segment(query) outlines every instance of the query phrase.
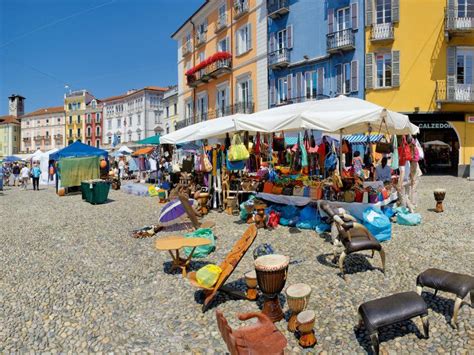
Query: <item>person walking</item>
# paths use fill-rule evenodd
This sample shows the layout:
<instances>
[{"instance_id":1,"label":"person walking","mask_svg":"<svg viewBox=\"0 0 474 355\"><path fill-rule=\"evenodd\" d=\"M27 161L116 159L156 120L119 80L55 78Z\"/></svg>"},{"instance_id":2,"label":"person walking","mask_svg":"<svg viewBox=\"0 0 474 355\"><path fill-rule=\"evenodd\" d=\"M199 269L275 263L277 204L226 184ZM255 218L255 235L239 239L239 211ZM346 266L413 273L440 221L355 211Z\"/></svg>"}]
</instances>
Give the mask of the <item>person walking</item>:
<instances>
[{"instance_id":1,"label":"person walking","mask_svg":"<svg viewBox=\"0 0 474 355\"><path fill-rule=\"evenodd\" d=\"M4 169L3 164L0 163L0 191L3 191L3 179Z\"/></svg>"},{"instance_id":2,"label":"person walking","mask_svg":"<svg viewBox=\"0 0 474 355\"><path fill-rule=\"evenodd\" d=\"M28 183L30 176L30 170L27 166L26 163L21 170L20 173L23 189L26 190L28 185Z\"/></svg>"},{"instance_id":3,"label":"person walking","mask_svg":"<svg viewBox=\"0 0 474 355\"><path fill-rule=\"evenodd\" d=\"M41 173L41 171L38 163L32 163L34 164L31 172L33 184L33 189L35 190L39 190L39 180Z\"/></svg>"},{"instance_id":4,"label":"person walking","mask_svg":"<svg viewBox=\"0 0 474 355\"><path fill-rule=\"evenodd\" d=\"M20 182L20 168L17 162L16 161L12 169L13 178L13 182L14 186L19 186Z\"/></svg>"}]
</instances>

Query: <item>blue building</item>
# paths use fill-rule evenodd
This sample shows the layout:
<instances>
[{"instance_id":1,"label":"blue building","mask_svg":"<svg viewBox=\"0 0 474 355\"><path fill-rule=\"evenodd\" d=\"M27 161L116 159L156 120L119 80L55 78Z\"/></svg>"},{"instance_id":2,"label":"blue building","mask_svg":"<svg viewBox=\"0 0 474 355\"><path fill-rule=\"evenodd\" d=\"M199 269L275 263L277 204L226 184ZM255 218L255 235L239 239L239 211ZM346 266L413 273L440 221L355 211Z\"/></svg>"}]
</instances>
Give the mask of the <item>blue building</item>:
<instances>
[{"instance_id":1,"label":"blue building","mask_svg":"<svg viewBox=\"0 0 474 355\"><path fill-rule=\"evenodd\" d=\"M364 60L365 44L363 0L267 0L268 22L268 39L269 96L270 107L284 104L331 97L342 94L355 97L364 98Z\"/></svg>"}]
</instances>

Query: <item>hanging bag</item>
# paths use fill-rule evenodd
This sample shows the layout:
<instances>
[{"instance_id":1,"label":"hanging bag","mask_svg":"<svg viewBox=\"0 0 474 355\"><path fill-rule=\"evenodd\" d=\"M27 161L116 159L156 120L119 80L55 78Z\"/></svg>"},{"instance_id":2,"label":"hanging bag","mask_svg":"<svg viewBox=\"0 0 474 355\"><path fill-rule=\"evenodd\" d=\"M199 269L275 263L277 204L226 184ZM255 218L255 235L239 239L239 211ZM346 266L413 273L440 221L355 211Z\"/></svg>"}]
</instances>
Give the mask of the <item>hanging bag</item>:
<instances>
[{"instance_id":1,"label":"hanging bag","mask_svg":"<svg viewBox=\"0 0 474 355\"><path fill-rule=\"evenodd\" d=\"M273 151L280 152L285 150L285 145L284 136L282 133L280 137L277 137L274 133L273 135L273 147L272 145Z\"/></svg>"},{"instance_id":2,"label":"hanging bag","mask_svg":"<svg viewBox=\"0 0 474 355\"><path fill-rule=\"evenodd\" d=\"M382 133L382 125L385 124L385 131L386 131L384 135L379 142L376 143L376 152L382 154L389 154L393 152L393 144L385 137L390 136L389 133L388 127L386 123L385 118L383 118L379 128L379 133Z\"/></svg>"},{"instance_id":3,"label":"hanging bag","mask_svg":"<svg viewBox=\"0 0 474 355\"><path fill-rule=\"evenodd\" d=\"M230 146L228 157L229 161L233 161L246 160L249 158L249 153L247 149L243 143L242 144L241 138L239 134L235 134L233 137L233 141L231 147Z\"/></svg>"},{"instance_id":4,"label":"hanging bag","mask_svg":"<svg viewBox=\"0 0 474 355\"><path fill-rule=\"evenodd\" d=\"M212 165L205 151L204 146L203 148L203 152L201 155L200 164L201 162L201 167L200 171L202 172L206 172L207 173L212 171Z\"/></svg>"}]
</instances>

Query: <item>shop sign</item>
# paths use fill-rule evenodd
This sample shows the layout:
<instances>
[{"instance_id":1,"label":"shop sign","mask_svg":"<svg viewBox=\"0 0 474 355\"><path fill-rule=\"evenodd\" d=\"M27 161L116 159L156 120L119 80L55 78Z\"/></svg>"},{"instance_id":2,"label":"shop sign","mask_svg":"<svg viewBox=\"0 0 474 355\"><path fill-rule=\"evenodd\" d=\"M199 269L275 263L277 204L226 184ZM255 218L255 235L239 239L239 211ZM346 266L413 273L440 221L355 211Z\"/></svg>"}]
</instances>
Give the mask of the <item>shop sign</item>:
<instances>
[{"instance_id":1,"label":"shop sign","mask_svg":"<svg viewBox=\"0 0 474 355\"><path fill-rule=\"evenodd\" d=\"M419 123L418 125L420 129L448 129L452 128L450 124L445 122L422 122L424 123Z\"/></svg>"},{"instance_id":2,"label":"shop sign","mask_svg":"<svg viewBox=\"0 0 474 355\"><path fill-rule=\"evenodd\" d=\"M474 116L467 116L467 122L470 123L474 123Z\"/></svg>"}]
</instances>

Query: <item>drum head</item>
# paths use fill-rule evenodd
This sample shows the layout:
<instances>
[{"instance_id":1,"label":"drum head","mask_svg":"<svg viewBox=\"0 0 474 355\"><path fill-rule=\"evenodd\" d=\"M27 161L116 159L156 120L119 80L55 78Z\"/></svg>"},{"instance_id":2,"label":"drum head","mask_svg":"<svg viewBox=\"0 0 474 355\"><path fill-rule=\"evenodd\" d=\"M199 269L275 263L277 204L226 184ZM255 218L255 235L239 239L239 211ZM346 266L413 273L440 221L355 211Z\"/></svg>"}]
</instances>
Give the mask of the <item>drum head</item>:
<instances>
[{"instance_id":1,"label":"drum head","mask_svg":"<svg viewBox=\"0 0 474 355\"><path fill-rule=\"evenodd\" d=\"M276 271L284 269L288 266L289 262L289 257L287 256L276 254L270 254L259 257L255 260L255 268L260 271Z\"/></svg>"},{"instance_id":2,"label":"drum head","mask_svg":"<svg viewBox=\"0 0 474 355\"><path fill-rule=\"evenodd\" d=\"M302 283L299 283L291 285L286 289L286 293L289 297L296 298L302 298L308 296L311 292L311 288L309 285Z\"/></svg>"},{"instance_id":3,"label":"drum head","mask_svg":"<svg viewBox=\"0 0 474 355\"><path fill-rule=\"evenodd\" d=\"M249 271L244 274L244 277L251 279L255 279L257 278L256 273L256 271L254 270L250 271Z\"/></svg>"},{"instance_id":4,"label":"drum head","mask_svg":"<svg viewBox=\"0 0 474 355\"><path fill-rule=\"evenodd\" d=\"M434 193L446 193L446 190L444 189L438 188L434 190Z\"/></svg>"},{"instance_id":5,"label":"drum head","mask_svg":"<svg viewBox=\"0 0 474 355\"><path fill-rule=\"evenodd\" d=\"M315 312L312 310L307 310L302 312L297 315L297 320L298 322L303 324L311 322L315 320Z\"/></svg>"}]
</instances>

